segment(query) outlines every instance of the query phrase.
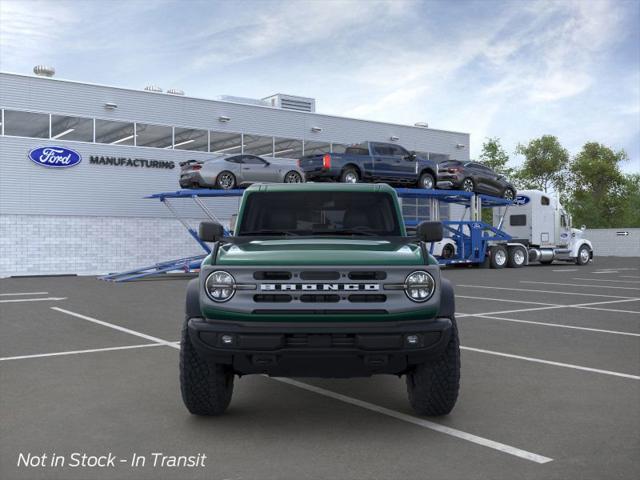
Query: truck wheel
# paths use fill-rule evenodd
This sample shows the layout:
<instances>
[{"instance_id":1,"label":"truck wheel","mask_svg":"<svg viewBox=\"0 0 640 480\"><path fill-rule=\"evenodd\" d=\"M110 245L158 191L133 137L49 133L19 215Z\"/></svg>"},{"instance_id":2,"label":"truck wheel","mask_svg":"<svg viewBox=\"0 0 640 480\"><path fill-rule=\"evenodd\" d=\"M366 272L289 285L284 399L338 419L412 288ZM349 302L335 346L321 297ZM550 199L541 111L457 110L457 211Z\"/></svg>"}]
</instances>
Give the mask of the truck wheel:
<instances>
[{"instance_id":1,"label":"truck wheel","mask_svg":"<svg viewBox=\"0 0 640 480\"><path fill-rule=\"evenodd\" d=\"M511 268L519 268L525 265L526 260L527 256L527 252L521 247L510 247L508 250L508 261L507 266Z\"/></svg>"},{"instance_id":2,"label":"truck wheel","mask_svg":"<svg viewBox=\"0 0 640 480\"><path fill-rule=\"evenodd\" d=\"M236 179L233 173L227 171L223 171L218 175L216 179L216 183L217 187L224 190L233 189L236 185Z\"/></svg>"},{"instance_id":3,"label":"truck wheel","mask_svg":"<svg viewBox=\"0 0 640 480\"><path fill-rule=\"evenodd\" d=\"M218 415L223 414L230 402L232 395L234 378L233 373L222 365L208 363L198 355L190 339L187 325L188 319L184 323L182 331L180 355L180 380L183 402L191 414L206 416Z\"/></svg>"},{"instance_id":4,"label":"truck wheel","mask_svg":"<svg viewBox=\"0 0 640 480\"><path fill-rule=\"evenodd\" d=\"M424 173L419 177L418 187L424 189L434 189L435 187L435 180L433 175L429 173Z\"/></svg>"},{"instance_id":5,"label":"truck wheel","mask_svg":"<svg viewBox=\"0 0 640 480\"><path fill-rule=\"evenodd\" d=\"M508 259L508 255L507 251L505 247L501 245L497 245L490 247L490 267L494 269L500 269L505 267L507 263Z\"/></svg>"},{"instance_id":6,"label":"truck wheel","mask_svg":"<svg viewBox=\"0 0 640 480\"><path fill-rule=\"evenodd\" d=\"M451 319L453 326L450 339L444 352L438 359L418 365L406 375L407 390L410 404L418 414L430 416L437 416L449 414L457 401L460 379L460 355L457 325L453 316Z\"/></svg>"},{"instance_id":7,"label":"truck wheel","mask_svg":"<svg viewBox=\"0 0 640 480\"><path fill-rule=\"evenodd\" d=\"M353 168L350 167L343 170L341 175L340 180L343 183L358 183L359 179L359 176L357 171Z\"/></svg>"},{"instance_id":8,"label":"truck wheel","mask_svg":"<svg viewBox=\"0 0 640 480\"><path fill-rule=\"evenodd\" d=\"M576 264L579 265L584 265L588 263L590 259L590 250L587 245L582 245L579 250L576 259Z\"/></svg>"}]
</instances>

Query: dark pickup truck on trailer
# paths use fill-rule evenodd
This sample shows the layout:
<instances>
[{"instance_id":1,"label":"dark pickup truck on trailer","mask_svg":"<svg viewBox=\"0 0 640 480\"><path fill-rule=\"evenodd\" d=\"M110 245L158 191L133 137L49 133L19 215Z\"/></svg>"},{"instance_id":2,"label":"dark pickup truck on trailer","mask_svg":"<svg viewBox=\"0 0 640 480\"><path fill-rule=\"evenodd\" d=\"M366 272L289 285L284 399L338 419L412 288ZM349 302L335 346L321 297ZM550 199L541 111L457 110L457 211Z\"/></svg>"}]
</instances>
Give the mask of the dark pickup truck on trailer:
<instances>
[{"instance_id":1,"label":"dark pickup truck on trailer","mask_svg":"<svg viewBox=\"0 0 640 480\"><path fill-rule=\"evenodd\" d=\"M437 163L408 151L399 145L387 143L373 142L366 142L347 147L344 153L328 153L305 156L299 160L299 166L304 171L307 181L339 181L345 183L372 182L383 182L391 184L407 186L415 186L426 189L432 189L436 187L438 171Z\"/></svg>"},{"instance_id":2,"label":"dark pickup truck on trailer","mask_svg":"<svg viewBox=\"0 0 640 480\"><path fill-rule=\"evenodd\" d=\"M420 415L443 415L452 411L459 392L460 358L452 285L441 276L438 263L429 253L425 243L442 240L442 223L425 221L417 227L416 236L407 236L396 192L386 184L306 184L253 185L244 192L233 237L224 237L221 224L201 223L199 238L213 243L212 253L202 261L199 278L189 282L181 344L180 378L183 400L188 410L195 415L217 415L223 413L232 398L234 375L261 374L283 377L354 377L381 374L405 375L410 403Z\"/></svg>"}]
</instances>

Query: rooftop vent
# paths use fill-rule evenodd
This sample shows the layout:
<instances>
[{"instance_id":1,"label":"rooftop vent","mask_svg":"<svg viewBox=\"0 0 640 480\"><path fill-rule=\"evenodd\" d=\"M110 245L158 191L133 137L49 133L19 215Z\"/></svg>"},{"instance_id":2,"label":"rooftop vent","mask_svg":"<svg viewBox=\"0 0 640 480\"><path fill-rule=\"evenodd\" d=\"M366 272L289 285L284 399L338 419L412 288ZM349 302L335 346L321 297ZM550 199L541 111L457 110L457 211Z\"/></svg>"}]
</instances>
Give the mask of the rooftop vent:
<instances>
[{"instance_id":1,"label":"rooftop vent","mask_svg":"<svg viewBox=\"0 0 640 480\"><path fill-rule=\"evenodd\" d=\"M47 77L53 77L55 74L55 68L50 66L40 65L36 65L33 69L34 74L38 76Z\"/></svg>"},{"instance_id":2,"label":"rooftop vent","mask_svg":"<svg viewBox=\"0 0 640 480\"><path fill-rule=\"evenodd\" d=\"M183 90L179 89L172 88L172 89L167 90L167 94L182 96L185 94Z\"/></svg>"},{"instance_id":3,"label":"rooftop vent","mask_svg":"<svg viewBox=\"0 0 640 480\"><path fill-rule=\"evenodd\" d=\"M222 101L237 103L254 105L261 106L269 106L270 104L263 100L244 97L233 96L227 95L222 95L217 98Z\"/></svg>"},{"instance_id":4,"label":"rooftop vent","mask_svg":"<svg viewBox=\"0 0 640 480\"><path fill-rule=\"evenodd\" d=\"M267 101L270 106L279 108L304 112L315 112L315 99L311 98L282 94L277 94L264 98L263 101Z\"/></svg>"},{"instance_id":5,"label":"rooftop vent","mask_svg":"<svg viewBox=\"0 0 640 480\"><path fill-rule=\"evenodd\" d=\"M414 126L424 128L428 128L428 124L425 122L416 122L414 125Z\"/></svg>"},{"instance_id":6,"label":"rooftop vent","mask_svg":"<svg viewBox=\"0 0 640 480\"><path fill-rule=\"evenodd\" d=\"M162 93L163 91L161 87L154 85L149 85L144 88L145 92L146 91L158 93Z\"/></svg>"}]
</instances>

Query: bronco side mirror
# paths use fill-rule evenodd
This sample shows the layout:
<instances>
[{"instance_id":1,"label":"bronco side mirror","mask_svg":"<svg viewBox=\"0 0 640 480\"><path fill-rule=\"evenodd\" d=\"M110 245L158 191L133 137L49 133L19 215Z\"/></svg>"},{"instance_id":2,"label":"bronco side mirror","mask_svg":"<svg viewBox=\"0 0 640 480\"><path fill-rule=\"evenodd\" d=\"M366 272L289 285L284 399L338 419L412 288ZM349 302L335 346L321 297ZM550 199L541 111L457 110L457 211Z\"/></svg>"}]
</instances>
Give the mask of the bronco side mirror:
<instances>
[{"instance_id":1,"label":"bronco side mirror","mask_svg":"<svg viewBox=\"0 0 640 480\"><path fill-rule=\"evenodd\" d=\"M431 221L424 221L419 223L416 229L416 235L420 241L427 242L437 242L443 240L443 227L441 222Z\"/></svg>"},{"instance_id":2,"label":"bronco side mirror","mask_svg":"<svg viewBox=\"0 0 640 480\"><path fill-rule=\"evenodd\" d=\"M216 242L220 240L224 235L224 230L223 226L218 223L212 222L201 222L199 226L199 236L202 241L209 242Z\"/></svg>"}]
</instances>

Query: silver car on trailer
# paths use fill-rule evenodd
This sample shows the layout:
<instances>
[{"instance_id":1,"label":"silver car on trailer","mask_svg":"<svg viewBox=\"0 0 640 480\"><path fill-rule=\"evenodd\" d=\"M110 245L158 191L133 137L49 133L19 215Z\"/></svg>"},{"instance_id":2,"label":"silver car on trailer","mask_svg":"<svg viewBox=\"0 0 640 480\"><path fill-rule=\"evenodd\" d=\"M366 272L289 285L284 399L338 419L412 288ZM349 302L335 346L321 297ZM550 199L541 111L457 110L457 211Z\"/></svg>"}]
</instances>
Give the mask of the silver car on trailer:
<instances>
[{"instance_id":1,"label":"silver car on trailer","mask_svg":"<svg viewBox=\"0 0 640 480\"><path fill-rule=\"evenodd\" d=\"M300 183L305 181L304 173L298 166L295 159L263 157L247 154L239 155L222 155L206 161L191 160L180 163L180 188L208 188L231 189L256 183Z\"/></svg>"}]
</instances>

